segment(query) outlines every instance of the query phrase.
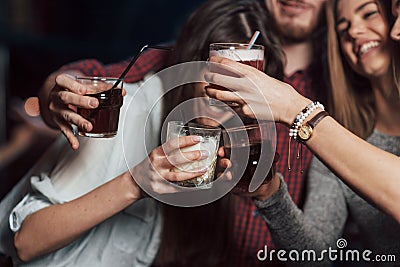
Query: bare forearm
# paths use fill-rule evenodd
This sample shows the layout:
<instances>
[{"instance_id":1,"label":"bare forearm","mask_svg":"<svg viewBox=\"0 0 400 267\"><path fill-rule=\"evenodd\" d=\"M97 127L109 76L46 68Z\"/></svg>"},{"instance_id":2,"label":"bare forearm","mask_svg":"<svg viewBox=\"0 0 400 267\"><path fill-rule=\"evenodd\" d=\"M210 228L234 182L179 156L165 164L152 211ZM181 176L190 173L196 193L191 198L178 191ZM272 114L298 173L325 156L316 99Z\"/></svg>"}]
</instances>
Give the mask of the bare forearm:
<instances>
[{"instance_id":1,"label":"bare forearm","mask_svg":"<svg viewBox=\"0 0 400 267\"><path fill-rule=\"evenodd\" d=\"M140 198L140 192L129 173L124 173L113 180L105 184L85 195L73 201L60 205L51 206L38 211L27 217L23 223L21 228L15 235L14 242L19 256L22 260L27 261L65 246L75 240L85 232L112 216L119 212Z\"/></svg>"},{"instance_id":2,"label":"bare forearm","mask_svg":"<svg viewBox=\"0 0 400 267\"><path fill-rule=\"evenodd\" d=\"M345 182L350 185L353 189L369 199L388 214L400 221L400 181L400 158L390 153L384 151L374 146L359 138L344 128L331 117L327 117L321 121L316 128L311 139L307 142L307 146L328 166Z\"/></svg>"},{"instance_id":3,"label":"bare forearm","mask_svg":"<svg viewBox=\"0 0 400 267\"><path fill-rule=\"evenodd\" d=\"M372 145L347 130L331 117L326 117L317 125L310 140L308 140L306 144L321 161L325 164L340 178L357 192L358 192L377 206L400 222L400 189L400 158L394 155ZM297 94L292 94L289 103L294 103L285 107L286 112L281 122L290 125L298 112L304 104L312 101ZM318 112L315 111L309 119Z\"/></svg>"}]
</instances>

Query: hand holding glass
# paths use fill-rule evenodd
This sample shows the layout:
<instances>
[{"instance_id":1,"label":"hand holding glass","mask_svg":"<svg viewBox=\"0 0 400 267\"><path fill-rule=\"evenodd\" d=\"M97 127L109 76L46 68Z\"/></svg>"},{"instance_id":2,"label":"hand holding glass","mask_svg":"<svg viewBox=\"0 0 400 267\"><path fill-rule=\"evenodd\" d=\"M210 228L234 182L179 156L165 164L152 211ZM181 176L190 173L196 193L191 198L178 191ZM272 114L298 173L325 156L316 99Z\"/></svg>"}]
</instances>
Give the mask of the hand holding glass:
<instances>
[{"instance_id":1,"label":"hand holding glass","mask_svg":"<svg viewBox=\"0 0 400 267\"><path fill-rule=\"evenodd\" d=\"M109 138L117 135L120 110L123 102L122 89L123 85L123 81L118 78L98 77L81 77L77 76L75 80L91 88L90 91L99 93L87 95L98 99L99 103L98 108L92 109L78 108L77 113L89 121L90 121L93 127L92 131L88 132L80 129L78 134L82 136L100 138ZM119 87L113 89L113 84L118 81L119 83Z\"/></svg>"},{"instance_id":2,"label":"hand holding glass","mask_svg":"<svg viewBox=\"0 0 400 267\"><path fill-rule=\"evenodd\" d=\"M209 56L217 56L227 58L253 67L261 71L264 71L264 63L265 65L264 56L264 47L261 45L244 44L236 43L211 43L209 49ZM227 105L232 106L237 106L237 103L231 102L225 104L218 101L212 98L210 98L209 104L216 106L223 106ZM223 90L228 90L225 88L214 84L211 86Z\"/></svg>"},{"instance_id":3,"label":"hand holding glass","mask_svg":"<svg viewBox=\"0 0 400 267\"><path fill-rule=\"evenodd\" d=\"M269 182L272 178L275 172L275 164L272 164L271 169L261 157L261 153L263 152L264 157L273 156L272 152L273 146L273 141L271 137L268 133L271 131L269 123L265 122L265 123L241 126L224 130L223 133L224 148L226 157L229 158L232 163L230 170L234 178L238 178L240 175L240 179L236 185L236 191L247 192L251 181L253 177L264 177L263 183ZM276 154L274 162L280 157Z\"/></svg>"},{"instance_id":4,"label":"hand holding glass","mask_svg":"<svg viewBox=\"0 0 400 267\"><path fill-rule=\"evenodd\" d=\"M212 180L213 182L217 158L217 152L221 133L221 129L216 127L205 127L198 125L188 126L179 121L172 121L168 123L167 136L167 141L173 138L177 138L181 136L196 135L202 137L202 141L195 145L180 149L181 152L186 152L198 150L204 150L208 152L207 158L201 160L195 161L178 166L175 166L171 171L177 172L198 170L203 167L208 167L207 172L200 176L192 179L180 182L177 182L178 185L186 187L195 187L210 188Z\"/></svg>"}]
</instances>

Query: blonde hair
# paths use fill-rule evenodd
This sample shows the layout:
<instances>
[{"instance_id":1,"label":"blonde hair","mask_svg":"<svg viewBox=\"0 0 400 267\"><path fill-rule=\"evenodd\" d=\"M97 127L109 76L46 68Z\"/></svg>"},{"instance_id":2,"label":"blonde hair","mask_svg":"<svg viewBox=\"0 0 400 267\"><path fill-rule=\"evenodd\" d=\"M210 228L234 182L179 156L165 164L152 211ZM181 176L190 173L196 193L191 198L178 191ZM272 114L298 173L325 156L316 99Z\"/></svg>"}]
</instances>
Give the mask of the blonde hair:
<instances>
[{"instance_id":1,"label":"blonde hair","mask_svg":"<svg viewBox=\"0 0 400 267\"><path fill-rule=\"evenodd\" d=\"M394 79L394 83L396 88L397 88L399 93L399 98L400 96L400 52L397 48L396 50L395 48L392 63L392 67Z\"/></svg>"},{"instance_id":2,"label":"blonde hair","mask_svg":"<svg viewBox=\"0 0 400 267\"><path fill-rule=\"evenodd\" d=\"M328 2L326 11L327 23L327 49L329 69L329 73L331 90L329 91L328 106L331 114L345 127L356 134L364 138L368 136L372 131L375 115L369 102L359 98L354 87L352 82L347 74L349 74L345 70L344 60L341 53L335 26L335 12L337 1L333 0Z\"/></svg>"},{"instance_id":3,"label":"blonde hair","mask_svg":"<svg viewBox=\"0 0 400 267\"><path fill-rule=\"evenodd\" d=\"M345 127L351 131L364 139L370 135L374 127L376 117L374 103L374 97L371 89L369 80L355 73L348 64L342 54L336 31L336 11L338 0L329 0L326 7L327 29L327 53L329 68L330 87L328 101L328 105L331 115ZM399 75L399 59L393 54L392 59L391 69L393 73L394 82L400 94ZM379 7L381 12L387 19L389 18L382 1L376 1Z\"/></svg>"}]
</instances>

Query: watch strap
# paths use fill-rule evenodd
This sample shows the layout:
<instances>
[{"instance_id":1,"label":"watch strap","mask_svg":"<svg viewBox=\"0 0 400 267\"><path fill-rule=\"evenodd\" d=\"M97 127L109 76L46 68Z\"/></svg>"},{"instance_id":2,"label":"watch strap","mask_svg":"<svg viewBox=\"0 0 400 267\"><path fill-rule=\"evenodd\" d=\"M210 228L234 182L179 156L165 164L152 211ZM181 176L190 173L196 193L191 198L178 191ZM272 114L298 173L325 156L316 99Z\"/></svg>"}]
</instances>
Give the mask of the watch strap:
<instances>
[{"instance_id":1,"label":"watch strap","mask_svg":"<svg viewBox=\"0 0 400 267\"><path fill-rule=\"evenodd\" d=\"M314 129L321 120L326 117L329 116L329 113L325 111L320 111L320 112L316 114L313 118L312 118L306 123L309 125Z\"/></svg>"}]
</instances>

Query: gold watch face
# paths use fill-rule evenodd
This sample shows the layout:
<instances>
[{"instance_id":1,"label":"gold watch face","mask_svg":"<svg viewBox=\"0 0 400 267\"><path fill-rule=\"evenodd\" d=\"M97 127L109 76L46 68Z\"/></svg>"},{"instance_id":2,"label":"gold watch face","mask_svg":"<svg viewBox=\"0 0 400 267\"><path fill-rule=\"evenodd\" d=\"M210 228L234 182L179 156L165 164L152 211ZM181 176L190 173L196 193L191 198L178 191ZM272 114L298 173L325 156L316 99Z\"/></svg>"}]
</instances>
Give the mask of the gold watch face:
<instances>
[{"instance_id":1,"label":"gold watch face","mask_svg":"<svg viewBox=\"0 0 400 267\"><path fill-rule=\"evenodd\" d=\"M304 125L303 125L299 128L298 132L298 136L302 141L306 141L311 137L312 131L312 127L306 124Z\"/></svg>"}]
</instances>

